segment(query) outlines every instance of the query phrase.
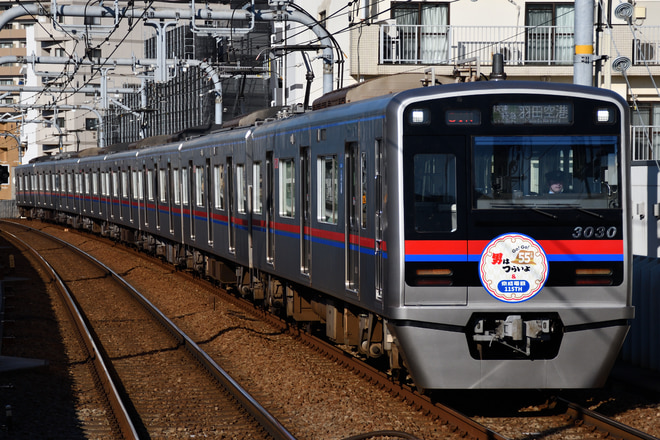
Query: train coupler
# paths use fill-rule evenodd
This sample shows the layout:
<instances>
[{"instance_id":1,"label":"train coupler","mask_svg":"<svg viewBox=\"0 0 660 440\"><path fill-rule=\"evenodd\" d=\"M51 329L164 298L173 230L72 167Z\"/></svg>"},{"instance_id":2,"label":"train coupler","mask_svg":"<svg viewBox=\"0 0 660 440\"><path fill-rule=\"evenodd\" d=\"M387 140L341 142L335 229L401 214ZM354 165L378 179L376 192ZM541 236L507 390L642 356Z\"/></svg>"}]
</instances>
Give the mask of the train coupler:
<instances>
[{"instance_id":1,"label":"train coupler","mask_svg":"<svg viewBox=\"0 0 660 440\"><path fill-rule=\"evenodd\" d=\"M472 356L478 359L514 359L518 358L535 359L549 359L557 355L563 331L563 327L558 316L548 314L544 315L516 315L496 316L487 314L479 316L473 316L467 329L468 342Z\"/></svg>"}]
</instances>

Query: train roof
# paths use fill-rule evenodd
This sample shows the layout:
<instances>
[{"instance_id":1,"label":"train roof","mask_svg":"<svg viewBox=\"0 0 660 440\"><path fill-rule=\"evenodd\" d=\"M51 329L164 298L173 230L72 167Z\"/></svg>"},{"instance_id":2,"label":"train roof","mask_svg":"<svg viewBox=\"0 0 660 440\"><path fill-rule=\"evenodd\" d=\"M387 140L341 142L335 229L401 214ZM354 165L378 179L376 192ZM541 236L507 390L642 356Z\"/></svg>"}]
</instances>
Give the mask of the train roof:
<instances>
[{"instance_id":1,"label":"train roof","mask_svg":"<svg viewBox=\"0 0 660 440\"><path fill-rule=\"evenodd\" d=\"M430 81L426 74L412 73L403 73L401 74L389 75L376 78L347 87L330 92L315 100L312 105L312 110L317 110L385 95L389 95L407 90L428 86ZM456 78L449 76L439 76L435 78L435 85L448 84L456 82Z\"/></svg>"},{"instance_id":2,"label":"train roof","mask_svg":"<svg viewBox=\"0 0 660 440\"><path fill-rule=\"evenodd\" d=\"M364 115L377 112L384 112L390 104L399 104L410 99L422 99L451 94L485 93L494 89L518 91L527 90L531 93L545 92L558 95L567 93L580 94L591 97L600 96L627 106L625 100L617 93L601 88L564 83L555 83L532 81L497 81L457 82L453 77L436 77L436 86L425 87L425 74L397 74L374 79L349 87L331 92L314 101L313 107L316 111L300 112L287 112L280 108L269 108L229 121L224 126L196 127L193 133L179 132L172 135L154 136L135 143L109 146L104 149L95 148L76 153L64 153L33 159L30 163L53 161L74 161L85 162L88 157L106 155L106 159L114 159L163 153L175 149L183 149L194 148L207 141L204 134L226 136L226 141L232 142L243 137L247 129L266 134L282 130L297 124L314 124L322 114L326 121L343 119L357 114ZM279 122L275 126L270 122Z\"/></svg>"}]
</instances>

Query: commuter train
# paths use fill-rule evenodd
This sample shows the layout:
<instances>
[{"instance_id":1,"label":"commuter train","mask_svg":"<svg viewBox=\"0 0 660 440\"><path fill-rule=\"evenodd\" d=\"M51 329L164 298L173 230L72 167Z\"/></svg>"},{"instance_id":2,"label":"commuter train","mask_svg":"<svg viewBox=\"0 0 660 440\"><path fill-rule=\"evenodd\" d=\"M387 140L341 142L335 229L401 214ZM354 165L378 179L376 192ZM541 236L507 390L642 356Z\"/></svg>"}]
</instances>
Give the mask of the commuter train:
<instances>
[{"instance_id":1,"label":"commuter train","mask_svg":"<svg viewBox=\"0 0 660 440\"><path fill-rule=\"evenodd\" d=\"M631 286L629 120L627 103L613 92L584 86L516 81L484 81L421 87L332 106L270 118L156 146L75 157L52 157L15 168L17 202L24 216L66 223L129 243L234 289L363 355L388 361L394 374L408 373L419 389L554 388L590 388L604 384L632 321ZM550 190L551 178L561 183L559 192Z\"/></svg>"}]
</instances>

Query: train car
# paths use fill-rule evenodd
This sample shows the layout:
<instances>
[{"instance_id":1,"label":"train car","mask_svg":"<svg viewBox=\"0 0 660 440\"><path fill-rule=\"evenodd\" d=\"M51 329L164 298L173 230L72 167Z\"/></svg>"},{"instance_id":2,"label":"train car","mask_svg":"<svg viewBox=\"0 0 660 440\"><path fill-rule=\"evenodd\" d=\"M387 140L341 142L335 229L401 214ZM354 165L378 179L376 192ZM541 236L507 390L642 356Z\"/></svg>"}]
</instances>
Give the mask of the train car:
<instances>
[{"instance_id":1,"label":"train car","mask_svg":"<svg viewBox=\"0 0 660 440\"><path fill-rule=\"evenodd\" d=\"M614 93L590 87L546 83L493 81L424 87L268 120L154 147L95 156L36 162L16 168L17 201L25 216L63 221L129 242L222 283L302 323L324 330L328 338L369 357L388 359L393 373L408 371L419 389L581 388L602 386L609 374L635 313L631 305L629 195L629 124L627 103Z\"/></svg>"}]
</instances>

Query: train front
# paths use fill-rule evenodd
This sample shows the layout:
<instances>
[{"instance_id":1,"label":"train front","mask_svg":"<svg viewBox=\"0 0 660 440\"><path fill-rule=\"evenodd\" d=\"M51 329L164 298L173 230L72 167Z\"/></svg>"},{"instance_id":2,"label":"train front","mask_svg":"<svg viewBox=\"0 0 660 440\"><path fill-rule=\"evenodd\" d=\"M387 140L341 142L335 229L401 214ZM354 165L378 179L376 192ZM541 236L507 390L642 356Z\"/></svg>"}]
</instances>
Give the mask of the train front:
<instances>
[{"instance_id":1,"label":"train front","mask_svg":"<svg viewBox=\"0 0 660 440\"><path fill-rule=\"evenodd\" d=\"M401 201L402 210L389 205L387 246L390 271L387 286L389 325L417 386L425 389L456 388L586 388L604 384L628 331L635 310L631 305L629 205L628 120L626 103L616 95L588 87L509 82L443 86L428 90L421 96L412 92L400 96L397 106L390 106L400 122L390 133L401 147L388 150L390 169L388 192Z\"/></svg>"}]
</instances>

